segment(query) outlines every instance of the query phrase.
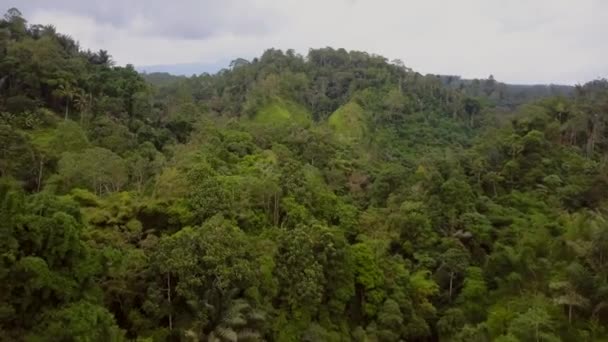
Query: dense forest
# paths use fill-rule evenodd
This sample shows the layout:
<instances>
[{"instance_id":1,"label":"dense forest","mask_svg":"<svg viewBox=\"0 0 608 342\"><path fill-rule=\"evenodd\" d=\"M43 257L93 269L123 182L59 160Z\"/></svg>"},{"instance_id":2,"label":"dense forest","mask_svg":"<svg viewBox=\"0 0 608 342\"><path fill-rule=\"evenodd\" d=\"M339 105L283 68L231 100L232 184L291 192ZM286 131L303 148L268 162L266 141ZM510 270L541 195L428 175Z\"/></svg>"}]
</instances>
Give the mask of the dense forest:
<instances>
[{"instance_id":1,"label":"dense forest","mask_svg":"<svg viewBox=\"0 0 608 342\"><path fill-rule=\"evenodd\" d=\"M56 32L53 26L28 24L19 11L11 8L0 22L0 341L608 341L608 80L598 80L574 87L514 87L490 79L463 81L456 77L418 74L402 63L369 53L328 48L310 50L306 56L271 48L254 60L237 59L219 73L179 77L140 74L131 66L116 66L108 52L83 50L72 37Z\"/></svg>"}]
</instances>

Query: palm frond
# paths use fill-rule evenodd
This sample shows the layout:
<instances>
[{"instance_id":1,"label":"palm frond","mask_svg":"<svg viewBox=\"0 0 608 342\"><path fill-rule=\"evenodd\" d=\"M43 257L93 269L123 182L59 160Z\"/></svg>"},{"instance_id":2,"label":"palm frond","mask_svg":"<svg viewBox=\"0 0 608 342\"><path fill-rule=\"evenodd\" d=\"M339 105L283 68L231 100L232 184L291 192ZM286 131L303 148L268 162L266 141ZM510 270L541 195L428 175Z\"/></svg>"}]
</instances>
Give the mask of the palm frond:
<instances>
[{"instance_id":1,"label":"palm frond","mask_svg":"<svg viewBox=\"0 0 608 342\"><path fill-rule=\"evenodd\" d=\"M218 326L214 331L222 340L226 340L232 342L237 342L238 340L238 334L232 329L228 327L220 326Z\"/></svg>"},{"instance_id":2,"label":"palm frond","mask_svg":"<svg viewBox=\"0 0 608 342\"><path fill-rule=\"evenodd\" d=\"M238 333L238 341L241 342L251 342L262 341L261 336L259 332L250 329L246 329L241 331Z\"/></svg>"}]
</instances>

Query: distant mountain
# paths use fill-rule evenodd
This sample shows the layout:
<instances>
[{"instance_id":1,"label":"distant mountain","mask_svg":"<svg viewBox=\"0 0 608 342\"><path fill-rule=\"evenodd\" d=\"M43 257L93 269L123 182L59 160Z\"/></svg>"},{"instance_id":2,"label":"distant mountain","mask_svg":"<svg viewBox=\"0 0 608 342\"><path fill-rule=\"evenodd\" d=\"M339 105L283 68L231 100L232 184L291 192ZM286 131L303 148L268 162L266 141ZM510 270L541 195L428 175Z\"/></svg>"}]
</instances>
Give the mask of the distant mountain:
<instances>
[{"instance_id":1,"label":"distant mountain","mask_svg":"<svg viewBox=\"0 0 608 342\"><path fill-rule=\"evenodd\" d=\"M223 68L227 68L230 64L230 60L223 60L213 63L194 63L172 64L158 65L136 66L137 70L142 73L166 73L174 75L179 75L190 76L194 74L198 75L202 73L208 73L213 74L219 71Z\"/></svg>"},{"instance_id":2,"label":"distant mountain","mask_svg":"<svg viewBox=\"0 0 608 342\"><path fill-rule=\"evenodd\" d=\"M445 75L439 75L440 80L444 85L453 89L458 89L468 96L485 98L490 101L489 105L512 108L516 107L522 104L542 98L556 96L563 96L568 97L574 94L575 87L570 85L544 84L525 85L519 84L508 84L497 81L491 76L487 79L464 79L459 76Z\"/></svg>"},{"instance_id":3,"label":"distant mountain","mask_svg":"<svg viewBox=\"0 0 608 342\"><path fill-rule=\"evenodd\" d=\"M142 77L148 82L154 85L161 87L171 85L171 84L180 80L186 79L187 77L183 75L175 75L165 72L155 72L151 73L141 73Z\"/></svg>"}]
</instances>

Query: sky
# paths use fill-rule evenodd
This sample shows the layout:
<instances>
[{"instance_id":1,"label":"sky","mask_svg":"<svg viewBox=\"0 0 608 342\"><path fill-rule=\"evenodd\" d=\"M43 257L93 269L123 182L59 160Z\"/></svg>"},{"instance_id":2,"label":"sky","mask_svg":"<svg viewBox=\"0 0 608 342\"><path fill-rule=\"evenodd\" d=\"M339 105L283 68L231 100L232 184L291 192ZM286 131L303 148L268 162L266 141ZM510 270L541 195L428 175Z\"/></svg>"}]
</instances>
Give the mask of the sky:
<instances>
[{"instance_id":1,"label":"sky","mask_svg":"<svg viewBox=\"0 0 608 342\"><path fill-rule=\"evenodd\" d=\"M311 48L330 47L364 51L403 61L405 65L421 73L460 75L466 78L484 78L490 75L503 82L527 84L541 83L576 84L608 76L608 0L301 0L101 0L93 1L71 0L0 0L0 10L16 6L31 24L54 24L59 32L66 33L78 40L83 48L108 50L117 64L131 64L148 71L167 71L186 74L216 71L238 57L249 59L260 55L267 48L293 49L304 55Z\"/></svg>"}]
</instances>

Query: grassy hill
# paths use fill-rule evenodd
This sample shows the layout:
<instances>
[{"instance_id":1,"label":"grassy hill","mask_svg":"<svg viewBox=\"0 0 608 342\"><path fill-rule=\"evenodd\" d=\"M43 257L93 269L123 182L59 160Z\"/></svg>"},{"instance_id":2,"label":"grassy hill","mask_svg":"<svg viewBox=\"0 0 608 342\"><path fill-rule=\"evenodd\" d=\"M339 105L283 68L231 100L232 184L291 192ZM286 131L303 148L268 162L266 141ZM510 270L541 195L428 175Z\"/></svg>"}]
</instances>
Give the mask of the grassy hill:
<instances>
[{"instance_id":1,"label":"grassy hill","mask_svg":"<svg viewBox=\"0 0 608 342\"><path fill-rule=\"evenodd\" d=\"M362 139L367 132L367 128L364 109L360 105L353 101L350 101L336 110L336 111L331 114L328 120L329 127L336 133L338 139L344 141L357 141Z\"/></svg>"},{"instance_id":2,"label":"grassy hill","mask_svg":"<svg viewBox=\"0 0 608 342\"><path fill-rule=\"evenodd\" d=\"M293 122L303 124L311 121L311 116L307 109L300 105L292 101L281 99L283 98L276 97L260 108L255 115L253 120L257 123L268 124L281 124Z\"/></svg>"}]
</instances>

